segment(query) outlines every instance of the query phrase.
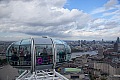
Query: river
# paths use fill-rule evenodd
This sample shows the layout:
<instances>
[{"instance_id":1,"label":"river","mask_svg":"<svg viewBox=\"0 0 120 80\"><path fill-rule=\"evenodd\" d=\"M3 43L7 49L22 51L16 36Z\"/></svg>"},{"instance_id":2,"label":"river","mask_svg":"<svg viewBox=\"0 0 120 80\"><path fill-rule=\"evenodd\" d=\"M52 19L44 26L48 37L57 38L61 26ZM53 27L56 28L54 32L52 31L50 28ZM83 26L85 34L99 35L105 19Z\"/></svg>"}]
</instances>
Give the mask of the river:
<instances>
[{"instance_id":1,"label":"river","mask_svg":"<svg viewBox=\"0 0 120 80\"><path fill-rule=\"evenodd\" d=\"M72 53L71 58L75 58L84 54L94 55L98 53L95 51L89 51L87 52L76 52Z\"/></svg>"}]
</instances>

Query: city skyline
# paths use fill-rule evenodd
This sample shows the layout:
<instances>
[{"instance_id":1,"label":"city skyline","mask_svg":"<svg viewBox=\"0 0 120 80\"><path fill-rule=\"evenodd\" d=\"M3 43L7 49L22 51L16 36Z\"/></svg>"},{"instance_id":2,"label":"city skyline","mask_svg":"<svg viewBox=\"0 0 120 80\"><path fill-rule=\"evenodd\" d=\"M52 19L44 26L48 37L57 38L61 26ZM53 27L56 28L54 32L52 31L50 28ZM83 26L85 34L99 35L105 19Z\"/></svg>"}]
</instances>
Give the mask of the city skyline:
<instances>
[{"instance_id":1,"label":"city skyline","mask_svg":"<svg viewBox=\"0 0 120 80\"><path fill-rule=\"evenodd\" d=\"M120 1L118 0L89 0L91 1L85 0L0 0L0 40L18 40L20 39L33 37L46 36L67 40L103 40L101 39L108 40L116 40L117 37L120 37L120 18L119 20L120 14Z\"/></svg>"}]
</instances>

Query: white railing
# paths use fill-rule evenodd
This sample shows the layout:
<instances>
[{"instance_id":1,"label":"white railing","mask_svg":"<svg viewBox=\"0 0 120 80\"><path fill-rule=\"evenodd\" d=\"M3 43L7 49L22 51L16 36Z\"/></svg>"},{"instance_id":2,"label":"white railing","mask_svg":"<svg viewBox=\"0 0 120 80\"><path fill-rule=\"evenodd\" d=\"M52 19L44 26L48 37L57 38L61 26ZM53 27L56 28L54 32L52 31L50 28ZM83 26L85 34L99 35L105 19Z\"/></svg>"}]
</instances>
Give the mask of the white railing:
<instances>
[{"instance_id":1,"label":"white railing","mask_svg":"<svg viewBox=\"0 0 120 80\"><path fill-rule=\"evenodd\" d=\"M68 79L59 73L55 71L47 71L41 70L43 71L38 71L31 73L32 72L25 70L27 71L25 71L17 78L15 79L18 80L70 80ZM52 74L51 75L51 73L52 73Z\"/></svg>"}]
</instances>

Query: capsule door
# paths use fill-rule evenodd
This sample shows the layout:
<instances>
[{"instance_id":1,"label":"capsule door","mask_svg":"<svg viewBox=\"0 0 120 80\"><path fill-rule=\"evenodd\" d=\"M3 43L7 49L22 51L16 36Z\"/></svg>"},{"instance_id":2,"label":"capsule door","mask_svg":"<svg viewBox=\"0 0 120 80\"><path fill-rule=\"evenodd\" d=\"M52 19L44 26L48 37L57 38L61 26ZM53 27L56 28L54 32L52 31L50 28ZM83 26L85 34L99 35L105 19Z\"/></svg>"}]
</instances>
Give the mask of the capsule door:
<instances>
[{"instance_id":1,"label":"capsule door","mask_svg":"<svg viewBox=\"0 0 120 80\"><path fill-rule=\"evenodd\" d=\"M49 69L53 67L53 55L52 48L52 44L36 44L35 46L36 60L36 69Z\"/></svg>"}]
</instances>

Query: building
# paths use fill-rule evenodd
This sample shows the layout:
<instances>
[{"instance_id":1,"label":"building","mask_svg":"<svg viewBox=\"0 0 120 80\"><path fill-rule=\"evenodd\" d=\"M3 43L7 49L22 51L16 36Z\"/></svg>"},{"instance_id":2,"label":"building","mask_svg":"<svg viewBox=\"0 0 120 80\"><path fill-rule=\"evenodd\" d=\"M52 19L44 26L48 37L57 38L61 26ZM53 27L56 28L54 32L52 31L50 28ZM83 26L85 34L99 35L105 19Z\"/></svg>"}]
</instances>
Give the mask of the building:
<instances>
[{"instance_id":1,"label":"building","mask_svg":"<svg viewBox=\"0 0 120 80\"><path fill-rule=\"evenodd\" d=\"M114 45L114 51L120 53L120 42L119 37L118 37Z\"/></svg>"},{"instance_id":2,"label":"building","mask_svg":"<svg viewBox=\"0 0 120 80\"><path fill-rule=\"evenodd\" d=\"M114 75L116 75L120 75L120 64L118 63L112 63L99 61L95 61L94 64L94 69L100 70L99 71L100 73L98 74L102 74L109 75L108 77L110 78L107 80L112 80L110 79L115 80L120 80L120 77L118 76L118 77ZM97 74L95 70L94 74Z\"/></svg>"},{"instance_id":3,"label":"building","mask_svg":"<svg viewBox=\"0 0 120 80\"><path fill-rule=\"evenodd\" d=\"M98 46L98 55L99 57L103 57L104 48L102 46Z\"/></svg>"},{"instance_id":4,"label":"building","mask_svg":"<svg viewBox=\"0 0 120 80\"><path fill-rule=\"evenodd\" d=\"M118 36L116 42L119 43L120 43L120 40Z\"/></svg>"}]
</instances>

